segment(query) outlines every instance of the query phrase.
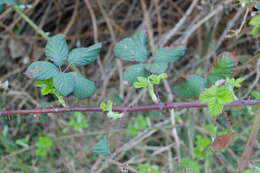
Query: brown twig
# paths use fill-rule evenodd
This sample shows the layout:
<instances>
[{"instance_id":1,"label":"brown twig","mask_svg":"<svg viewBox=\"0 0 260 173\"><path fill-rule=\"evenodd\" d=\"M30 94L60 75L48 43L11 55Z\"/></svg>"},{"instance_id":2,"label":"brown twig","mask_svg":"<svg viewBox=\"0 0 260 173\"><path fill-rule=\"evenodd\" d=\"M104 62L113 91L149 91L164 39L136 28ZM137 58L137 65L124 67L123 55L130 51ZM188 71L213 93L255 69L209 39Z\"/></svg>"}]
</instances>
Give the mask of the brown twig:
<instances>
[{"instance_id":1,"label":"brown twig","mask_svg":"<svg viewBox=\"0 0 260 173\"><path fill-rule=\"evenodd\" d=\"M249 165L250 157L252 153L253 149L253 147L257 139L257 135L260 128L260 111L259 109L256 115L256 118L252 127L252 129L249 137L244 150L241 156L240 160L238 164L238 173L244 172L242 171Z\"/></svg>"},{"instance_id":2,"label":"brown twig","mask_svg":"<svg viewBox=\"0 0 260 173\"><path fill-rule=\"evenodd\" d=\"M159 110L177 108L200 108L207 107L207 104L200 103L196 102L166 102L164 103L160 103L147 105L135 106L113 106L113 111L118 112L131 112L142 111L155 110ZM100 112L102 111L100 107L98 106L72 106L70 107L42 108L19 110L4 110L0 111L0 117L16 114L35 114L50 113L54 113L75 112ZM235 101L231 103L224 105L227 107L240 107L248 105L260 105L260 100L238 100L240 101Z\"/></svg>"}]
</instances>

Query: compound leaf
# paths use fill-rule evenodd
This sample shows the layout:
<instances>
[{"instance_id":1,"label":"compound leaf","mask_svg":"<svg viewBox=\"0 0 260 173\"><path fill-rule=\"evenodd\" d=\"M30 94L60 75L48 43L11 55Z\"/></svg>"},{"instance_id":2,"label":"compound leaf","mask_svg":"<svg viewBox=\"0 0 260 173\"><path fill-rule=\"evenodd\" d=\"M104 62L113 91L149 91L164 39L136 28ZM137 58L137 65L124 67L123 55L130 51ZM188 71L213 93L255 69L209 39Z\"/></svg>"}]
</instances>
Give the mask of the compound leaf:
<instances>
[{"instance_id":1,"label":"compound leaf","mask_svg":"<svg viewBox=\"0 0 260 173\"><path fill-rule=\"evenodd\" d=\"M100 155L106 155L110 154L109 146L108 141L106 136L104 136L98 143L91 148L91 151L96 153Z\"/></svg>"},{"instance_id":2,"label":"compound leaf","mask_svg":"<svg viewBox=\"0 0 260 173\"><path fill-rule=\"evenodd\" d=\"M25 73L27 77L33 78L39 80L45 80L54 77L59 71L55 65L49 62L39 61L35 61L37 62L33 62L27 69Z\"/></svg>"},{"instance_id":3,"label":"compound leaf","mask_svg":"<svg viewBox=\"0 0 260 173\"><path fill-rule=\"evenodd\" d=\"M92 96L96 89L95 83L87 79L79 73L77 72L72 72L71 74L73 75L74 81L74 89L73 93L77 98L82 99L87 97Z\"/></svg>"},{"instance_id":4,"label":"compound leaf","mask_svg":"<svg viewBox=\"0 0 260 173\"><path fill-rule=\"evenodd\" d=\"M186 78L182 78L176 81L173 86L172 88L174 92L175 92L177 96L187 98L195 98L199 96L201 92L206 86L206 80L201 77L198 75L192 75Z\"/></svg>"},{"instance_id":5,"label":"compound leaf","mask_svg":"<svg viewBox=\"0 0 260 173\"><path fill-rule=\"evenodd\" d=\"M153 73L164 73L167 69L168 66L167 63L153 63L151 64L144 64L145 69L150 72Z\"/></svg>"},{"instance_id":6,"label":"compound leaf","mask_svg":"<svg viewBox=\"0 0 260 173\"><path fill-rule=\"evenodd\" d=\"M53 61L56 65L60 66L64 64L64 60L67 58L69 50L68 51L68 46L65 39L65 35L63 34L57 34L49 39L45 48L45 53L48 58Z\"/></svg>"},{"instance_id":7,"label":"compound leaf","mask_svg":"<svg viewBox=\"0 0 260 173\"><path fill-rule=\"evenodd\" d=\"M135 33L132 38L126 38L122 40L117 43L114 49L114 53L117 57L122 59L125 60L133 61L144 62L147 58L148 54L147 47L147 37L145 31L141 30Z\"/></svg>"},{"instance_id":8,"label":"compound leaf","mask_svg":"<svg viewBox=\"0 0 260 173\"><path fill-rule=\"evenodd\" d=\"M233 73L234 62L233 61L231 58L231 57L225 55L217 59L216 63L213 66L211 71L208 76L208 80L209 84L213 84L214 82L218 80L228 78L226 77L231 77Z\"/></svg>"},{"instance_id":9,"label":"compound leaf","mask_svg":"<svg viewBox=\"0 0 260 173\"><path fill-rule=\"evenodd\" d=\"M168 47L160 48L156 49L154 55L154 61L157 63L166 63L173 62L177 61L180 57L184 55L185 53L186 48L182 46L177 47L173 48Z\"/></svg>"},{"instance_id":10,"label":"compound leaf","mask_svg":"<svg viewBox=\"0 0 260 173\"><path fill-rule=\"evenodd\" d=\"M235 98L232 92L226 86L218 87L214 85L213 86L207 89L203 92L201 94L199 100L202 103L208 103L208 113L213 116L219 115L222 111L225 103L226 104L231 103Z\"/></svg>"},{"instance_id":11,"label":"compound leaf","mask_svg":"<svg viewBox=\"0 0 260 173\"><path fill-rule=\"evenodd\" d=\"M223 104L221 104L217 99L213 99L209 101L208 104L208 111L209 115L216 116L222 113L223 107L224 107Z\"/></svg>"},{"instance_id":12,"label":"compound leaf","mask_svg":"<svg viewBox=\"0 0 260 173\"><path fill-rule=\"evenodd\" d=\"M60 95L66 96L70 94L72 92L73 92L75 86L75 82L73 77L72 72L68 73L65 73L62 72L58 73L55 77L54 75L53 82L54 86L56 90L60 93L62 94Z\"/></svg>"},{"instance_id":13,"label":"compound leaf","mask_svg":"<svg viewBox=\"0 0 260 173\"><path fill-rule=\"evenodd\" d=\"M91 63L95 61L100 51L102 45L100 44L102 43L98 43L86 48L76 48L71 51L68 56L68 62L73 65L78 66L83 66Z\"/></svg>"},{"instance_id":14,"label":"compound leaf","mask_svg":"<svg viewBox=\"0 0 260 173\"><path fill-rule=\"evenodd\" d=\"M125 70L123 74L123 78L128 81L132 84L137 81L137 77L147 77L149 75L148 72L146 72L144 68L144 64L134 64L136 65L132 65L128 66L126 70Z\"/></svg>"}]
</instances>

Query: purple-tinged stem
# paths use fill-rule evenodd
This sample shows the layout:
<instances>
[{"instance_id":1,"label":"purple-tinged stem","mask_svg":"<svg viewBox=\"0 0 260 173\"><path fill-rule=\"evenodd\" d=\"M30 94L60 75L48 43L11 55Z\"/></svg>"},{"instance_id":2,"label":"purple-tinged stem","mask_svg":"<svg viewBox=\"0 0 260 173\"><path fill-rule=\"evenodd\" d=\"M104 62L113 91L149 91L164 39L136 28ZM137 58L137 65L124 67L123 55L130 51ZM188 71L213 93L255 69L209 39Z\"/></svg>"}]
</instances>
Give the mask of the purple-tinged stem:
<instances>
[{"instance_id":1,"label":"purple-tinged stem","mask_svg":"<svg viewBox=\"0 0 260 173\"><path fill-rule=\"evenodd\" d=\"M159 110L175 108L200 108L207 107L207 104L204 104L196 102L166 102L164 103L160 103L148 105L136 106L113 106L113 111L118 112L133 112L140 111L155 110ZM73 106L69 107L60 107L52 108L54 107L48 108L24 109L25 110L1 110L0 113L0 117L3 116L7 115L20 114L35 114L50 113L54 113L75 112L100 112L102 111L99 106ZM240 107L248 105L260 105L260 100L238 100L240 101L235 101L229 104L224 105L227 107L234 107L232 106Z\"/></svg>"}]
</instances>

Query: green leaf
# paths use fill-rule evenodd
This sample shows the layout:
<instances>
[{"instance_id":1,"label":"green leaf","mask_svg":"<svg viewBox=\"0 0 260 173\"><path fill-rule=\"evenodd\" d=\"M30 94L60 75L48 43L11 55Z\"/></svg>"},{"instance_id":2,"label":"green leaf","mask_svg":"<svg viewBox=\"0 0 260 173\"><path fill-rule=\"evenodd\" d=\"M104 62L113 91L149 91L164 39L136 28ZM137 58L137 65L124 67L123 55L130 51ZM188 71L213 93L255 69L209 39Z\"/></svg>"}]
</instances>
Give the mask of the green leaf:
<instances>
[{"instance_id":1,"label":"green leaf","mask_svg":"<svg viewBox=\"0 0 260 173\"><path fill-rule=\"evenodd\" d=\"M76 80L75 82L72 74L74 72L66 73L61 72L59 73L55 76L54 75L53 82L54 86L56 90L60 93L62 94L60 95L66 96L70 94L72 91L73 93L74 88L76 84Z\"/></svg>"},{"instance_id":2,"label":"green leaf","mask_svg":"<svg viewBox=\"0 0 260 173\"><path fill-rule=\"evenodd\" d=\"M161 80L166 78L169 76L165 73L160 73L162 74L153 74L149 76L148 77L148 81L149 79L150 83L155 84L156 84L156 85L160 83Z\"/></svg>"},{"instance_id":3,"label":"green leaf","mask_svg":"<svg viewBox=\"0 0 260 173\"><path fill-rule=\"evenodd\" d=\"M123 113L113 112L114 111L110 111L107 113L107 117L114 119L118 119L122 117L123 115Z\"/></svg>"},{"instance_id":4,"label":"green leaf","mask_svg":"<svg viewBox=\"0 0 260 173\"><path fill-rule=\"evenodd\" d=\"M191 171L193 172L191 173L200 173L200 168L201 170L199 163L195 161L194 162L191 158L185 157L181 159L180 163L183 167L187 168Z\"/></svg>"},{"instance_id":5,"label":"green leaf","mask_svg":"<svg viewBox=\"0 0 260 173\"><path fill-rule=\"evenodd\" d=\"M182 46L180 46L178 47L172 48L168 47L160 48L156 49L154 55L154 59L155 63L165 63L174 62L178 60L181 56L184 56L186 48Z\"/></svg>"},{"instance_id":6,"label":"green leaf","mask_svg":"<svg viewBox=\"0 0 260 173\"><path fill-rule=\"evenodd\" d=\"M232 78L232 79L227 78L226 81L226 85L230 87L230 88L234 88L237 87L237 88L241 86L240 84L245 80L244 78L240 78L236 79Z\"/></svg>"},{"instance_id":7,"label":"green leaf","mask_svg":"<svg viewBox=\"0 0 260 173\"><path fill-rule=\"evenodd\" d=\"M148 88L148 87L150 84L149 80L147 78L143 77L137 77L137 81L135 83L134 81L133 87L136 88Z\"/></svg>"},{"instance_id":8,"label":"green leaf","mask_svg":"<svg viewBox=\"0 0 260 173\"><path fill-rule=\"evenodd\" d=\"M107 111L107 107L106 103L102 103L101 102L100 107L103 112Z\"/></svg>"},{"instance_id":9,"label":"green leaf","mask_svg":"<svg viewBox=\"0 0 260 173\"><path fill-rule=\"evenodd\" d=\"M199 96L201 92L206 86L206 80L201 77L198 75L192 75L186 78L182 78L176 81L173 86L172 88L174 92L177 96L187 98L194 98L199 97Z\"/></svg>"},{"instance_id":10,"label":"green leaf","mask_svg":"<svg viewBox=\"0 0 260 173\"><path fill-rule=\"evenodd\" d=\"M102 43L98 43L86 48L76 48L71 51L68 56L68 62L73 65L78 66L83 66L91 63L95 61L100 51L102 45L100 44Z\"/></svg>"},{"instance_id":11,"label":"green leaf","mask_svg":"<svg viewBox=\"0 0 260 173\"><path fill-rule=\"evenodd\" d=\"M71 72L72 75L74 80L74 90L73 92L74 96L75 96L80 99L83 99L87 97L92 96L96 89L95 83L87 79L79 73L77 72Z\"/></svg>"},{"instance_id":12,"label":"green leaf","mask_svg":"<svg viewBox=\"0 0 260 173\"><path fill-rule=\"evenodd\" d=\"M138 173L159 173L159 169L157 165L150 165L149 163L145 163L143 164L139 164L138 167Z\"/></svg>"},{"instance_id":13,"label":"green leaf","mask_svg":"<svg viewBox=\"0 0 260 173\"><path fill-rule=\"evenodd\" d=\"M143 115L138 115L138 116L131 118L131 121L133 122L129 123L129 125L127 127L127 132L129 135L133 135L137 134L140 130L147 128L149 126L148 122Z\"/></svg>"},{"instance_id":14,"label":"green leaf","mask_svg":"<svg viewBox=\"0 0 260 173\"><path fill-rule=\"evenodd\" d=\"M161 117L161 112L153 110L152 110L148 111L148 113L149 117L153 120L159 120Z\"/></svg>"},{"instance_id":15,"label":"green leaf","mask_svg":"<svg viewBox=\"0 0 260 173\"><path fill-rule=\"evenodd\" d=\"M15 142L15 143L23 147L29 147L28 143L29 141L29 137L27 136L28 137L17 139Z\"/></svg>"},{"instance_id":16,"label":"green leaf","mask_svg":"<svg viewBox=\"0 0 260 173\"><path fill-rule=\"evenodd\" d=\"M47 153L46 149L42 148L37 148L36 151L36 155L39 156L43 157L47 155Z\"/></svg>"},{"instance_id":17,"label":"green leaf","mask_svg":"<svg viewBox=\"0 0 260 173\"><path fill-rule=\"evenodd\" d=\"M260 99L260 92L254 91L252 91L251 94L254 98L255 96L255 99Z\"/></svg>"},{"instance_id":18,"label":"green leaf","mask_svg":"<svg viewBox=\"0 0 260 173\"><path fill-rule=\"evenodd\" d=\"M117 57L122 59L125 60L142 62L146 61L148 55L147 46L147 37L145 31L141 30L142 31L137 31L133 36L132 38L126 38L122 40L117 43L114 49L114 53Z\"/></svg>"},{"instance_id":19,"label":"green leaf","mask_svg":"<svg viewBox=\"0 0 260 173\"><path fill-rule=\"evenodd\" d=\"M112 99L116 104L117 105L122 105L123 104L123 100L122 99L117 93L113 93L112 95Z\"/></svg>"},{"instance_id":20,"label":"green leaf","mask_svg":"<svg viewBox=\"0 0 260 173\"><path fill-rule=\"evenodd\" d=\"M225 86L220 87L214 86L212 86L201 93L199 100L202 103L208 103L208 113L213 116L219 115L222 111L225 103L226 104L231 103L235 98L232 92Z\"/></svg>"},{"instance_id":21,"label":"green leaf","mask_svg":"<svg viewBox=\"0 0 260 173\"><path fill-rule=\"evenodd\" d=\"M223 104L220 103L218 99L213 99L209 101L208 104L208 113L213 116L216 116L222 113L224 105L223 107Z\"/></svg>"},{"instance_id":22,"label":"green leaf","mask_svg":"<svg viewBox=\"0 0 260 173\"><path fill-rule=\"evenodd\" d=\"M253 169L247 169L242 173L260 173L260 170L258 169L259 170Z\"/></svg>"},{"instance_id":23,"label":"green leaf","mask_svg":"<svg viewBox=\"0 0 260 173\"><path fill-rule=\"evenodd\" d=\"M53 144L52 140L47 136L40 136L36 144L36 147L39 148L48 148L52 146Z\"/></svg>"},{"instance_id":24,"label":"green leaf","mask_svg":"<svg viewBox=\"0 0 260 173\"><path fill-rule=\"evenodd\" d=\"M163 73L167 70L168 64L166 63L153 63L151 64L144 64L145 69L150 72L153 73Z\"/></svg>"},{"instance_id":25,"label":"green leaf","mask_svg":"<svg viewBox=\"0 0 260 173\"><path fill-rule=\"evenodd\" d=\"M110 154L109 146L108 141L106 136L104 136L98 143L91 148L91 151L96 153L100 155L106 155Z\"/></svg>"},{"instance_id":26,"label":"green leaf","mask_svg":"<svg viewBox=\"0 0 260 173\"><path fill-rule=\"evenodd\" d=\"M100 108L101 108L103 112L108 111L112 111L113 103L111 100L106 101L108 102L103 102L100 104Z\"/></svg>"},{"instance_id":27,"label":"green leaf","mask_svg":"<svg viewBox=\"0 0 260 173\"><path fill-rule=\"evenodd\" d=\"M53 88L51 87L43 87L41 90L41 95L47 95L52 93L53 92Z\"/></svg>"},{"instance_id":28,"label":"green leaf","mask_svg":"<svg viewBox=\"0 0 260 173\"><path fill-rule=\"evenodd\" d=\"M220 58L218 58L216 62L213 66L211 71L208 76L208 80L209 84L213 84L214 82L218 80L228 78L226 77L231 77L233 73L234 63L231 57L225 55Z\"/></svg>"},{"instance_id":29,"label":"green leaf","mask_svg":"<svg viewBox=\"0 0 260 173\"><path fill-rule=\"evenodd\" d=\"M69 121L69 125L73 127L75 130L79 131L84 128L87 128L88 127L88 123L86 117L80 112L74 112L73 114L73 118Z\"/></svg>"},{"instance_id":30,"label":"green leaf","mask_svg":"<svg viewBox=\"0 0 260 173\"><path fill-rule=\"evenodd\" d=\"M137 77L147 77L149 75L148 72L145 71L144 66L143 64L134 64L136 65L131 65L127 67L128 68L124 71L123 76L123 78L128 81L132 84L137 80Z\"/></svg>"},{"instance_id":31,"label":"green leaf","mask_svg":"<svg viewBox=\"0 0 260 173\"><path fill-rule=\"evenodd\" d=\"M148 127L148 124L146 120L143 115L138 115L137 117L133 117L134 126L138 129L140 129L138 130L144 129Z\"/></svg>"},{"instance_id":32,"label":"green leaf","mask_svg":"<svg viewBox=\"0 0 260 173\"><path fill-rule=\"evenodd\" d=\"M47 44L45 48L45 53L48 58L53 61L56 65L60 66L64 64L64 62L67 57L69 52L67 42L66 44L65 35L63 34L58 34L56 35L51 37L47 42Z\"/></svg>"},{"instance_id":33,"label":"green leaf","mask_svg":"<svg viewBox=\"0 0 260 173\"><path fill-rule=\"evenodd\" d=\"M257 16L253 16L250 21L249 24L249 25L253 26L252 31L251 29L251 34L255 36L259 34L260 32L260 16L259 15Z\"/></svg>"},{"instance_id":34,"label":"green leaf","mask_svg":"<svg viewBox=\"0 0 260 173\"><path fill-rule=\"evenodd\" d=\"M49 86L48 87L54 86L53 85L53 80L51 79L47 79L49 80L43 80L35 81L33 84L36 86L41 88Z\"/></svg>"},{"instance_id":35,"label":"green leaf","mask_svg":"<svg viewBox=\"0 0 260 173\"><path fill-rule=\"evenodd\" d=\"M25 73L25 75L31 78L34 78L38 80L44 80L49 79L53 77L59 73L59 71L55 65L49 62L39 61L35 61L37 62L33 62L27 69Z\"/></svg>"},{"instance_id":36,"label":"green leaf","mask_svg":"<svg viewBox=\"0 0 260 173\"><path fill-rule=\"evenodd\" d=\"M255 26L260 25L260 16L253 16L250 21L249 24L253 26Z\"/></svg>"},{"instance_id":37,"label":"green leaf","mask_svg":"<svg viewBox=\"0 0 260 173\"><path fill-rule=\"evenodd\" d=\"M130 124L127 126L127 134L132 135L136 135L138 132L138 130L134 125Z\"/></svg>"}]
</instances>

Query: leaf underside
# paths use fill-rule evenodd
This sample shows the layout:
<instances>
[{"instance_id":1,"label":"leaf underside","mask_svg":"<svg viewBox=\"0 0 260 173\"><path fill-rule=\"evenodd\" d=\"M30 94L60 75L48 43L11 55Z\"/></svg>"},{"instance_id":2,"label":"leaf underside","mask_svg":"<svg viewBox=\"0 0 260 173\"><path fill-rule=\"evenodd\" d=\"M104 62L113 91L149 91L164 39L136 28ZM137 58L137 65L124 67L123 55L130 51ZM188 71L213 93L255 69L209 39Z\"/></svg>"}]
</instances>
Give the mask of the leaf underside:
<instances>
[{"instance_id":1,"label":"leaf underside","mask_svg":"<svg viewBox=\"0 0 260 173\"><path fill-rule=\"evenodd\" d=\"M128 68L124 71L123 76L123 78L128 81L132 84L137 81L137 77L146 77L150 74L145 70L144 65L145 64L134 64L136 65L131 65L127 67Z\"/></svg>"},{"instance_id":2,"label":"leaf underside","mask_svg":"<svg viewBox=\"0 0 260 173\"><path fill-rule=\"evenodd\" d=\"M49 62L41 61L35 61L37 62L33 62L27 69L25 73L28 77L33 78L39 80L45 80L49 79L53 77L57 74L59 73L59 71L55 65Z\"/></svg>"},{"instance_id":3,"label":"leaf underside","mask_svg":"<svg viewBox=\"0 0 260 173\"><path fill-rule=\"evenodd\" d=\"M78 66L83 66L91 63L95 61L100 51L101 47L101 43L98 43L86 48L76 48L71 51L68 56L68 62L73 65Z\"/></svg>"},{"instance_id":4,"label":"leaf underside","mask_svg":"<svg viewBox=\"0 0 260 173\"><path fill-rule=\"evenodd\" d=\"M68 73L65 73L62 72L58 73L55 77L54 75L53 82L54 86L56 90L64 96L66 96L70 94L74 90L75 82L73 77L72 72Z\"/></svg>"},{"instance_id":5,"label":"leaf underside","mask_svg":"<svg viewBox=\"0 0 260 173\"><path fill-rule=\"evenodd\" d=\"M106 155L110 154L109 146L108 141L106 136L104 136L98 143L91 148L91 151L101 155Z\"/></svg>"},{"instance_id":6,"label":"leaf underside","mask_svg":"<svg viewBox=\"0 0 260 173\"><path fill-rule=\"evenodd\" d=\"M135 61L142 62L146 61L148 55L147 46L147 36L145 32L141 30L142 31L138 31L130 38L126 38L118 42L115 47L113 51L116 56L117 57L124 60Z\"/></svg>"},{"instance_id":7,"label":"leaf underside","mask_svg":"<svg viewBox=\"0 0 260 173\"><path fill-rule=\"evenodd\" d=\"M95 83L87 79L80 74L81 73L76 72L72 72L72 73L74 80L75 84L73 93L75 97L80 98L78 99L83 99L87 97L92 96L96 89Z\"/></svg>"},{"instance_id":8,"label":"leaf underside","mask_svg":"<svg viewBox=\"0 0 260 173\"><path fill-rule=\"evenodd\" d=\"M65 35L63 34L57 34L49 39L45 48L45 53L47 57L57 65L60 66L64 64L64 62L68 55L69 49L68 51L68 46L65 39Z\"/></svg>"}]
</instances>

